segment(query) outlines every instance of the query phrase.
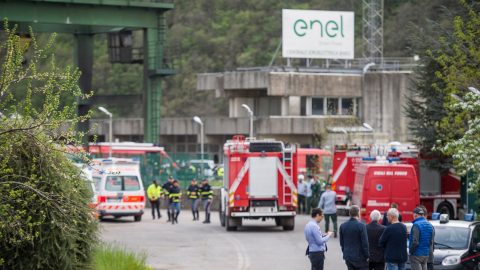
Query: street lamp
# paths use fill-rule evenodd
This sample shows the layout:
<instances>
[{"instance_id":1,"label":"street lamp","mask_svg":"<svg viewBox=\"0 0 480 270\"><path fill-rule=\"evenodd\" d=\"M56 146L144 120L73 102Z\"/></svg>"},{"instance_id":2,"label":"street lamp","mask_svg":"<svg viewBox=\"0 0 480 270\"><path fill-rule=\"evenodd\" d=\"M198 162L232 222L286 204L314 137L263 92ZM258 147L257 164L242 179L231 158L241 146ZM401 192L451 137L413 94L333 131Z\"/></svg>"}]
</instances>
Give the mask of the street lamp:
<instances>
[{"instance_id":1,"label":"street lamp","mask_svg":"<svg viewBox=\"0 0 480 270\"><path fill-rule=\"evenodd\" d=\"M372 136L373 144L375 144L375 137L374 130L369 124L364 122L363 124L363 128L364 127L371 132L372 132Z\"/></svg>"},{"instance_id":2,"label":"street lamp","mask_svg":"<svg viewBox=\"0 0 480 270\"><path fill-rule=\"evenodd\" d=\"M371 67L377 65L373 62L369 62L371 63L368 63L363 67L362 72L361 85L362 97L365 97L365 75ZM362 98L362 103L359 109L360 109L360 111L359 116L360 116L362 120L365 120L364 113L366 105L366 99L364 98Z\"/></svg>"},{"instance_id":3,"label":"street lamp","mask_svg":"<svg viewBox=\"0 0 480 270\"><path fill-rule=\"evenodd\" d=\"M347 144L347 146L349 142L348 137L348 133L346 129L341 127L341 128L338 129L339 131L345 134L345 144Z\"/></svg>"},{"instance_id":4,"label":"street lamp","mask_svg":"<svg viewBox=\"0 0 480 270\"><path fill-rule=\"evenodd\" d=\"M112 144L113 138L112 121L112 113L111 113L105 108L101 106L97 108L104 113L109 116L109 145L110 143L109 152L109 156L111 159L112 155Z\"/></svg>"},{"instance_id":5,"label":"street lamp","mask_svg":"<svg viewBox=\"0 0 480 270\"><path fill-rule=\"evenodd\" d=\"M249 137L252 138L253 138L253 112L249 106L245 104L242 104L242 107L246 109L249 115L250 119L250 133Z\"/></svg>"},{"instance_id":6,"label":"street lamp","mask_svg":"<svg viewBox=\"0 0 480 270\"><path fill-rule=\"evenodd\" d=\"M200 139L201 143L201 168L201 175L203 179L204 171L204 125L202 121L199 116L194 116L192 120L200 125L200 131L201 135Z\"/></svg>"},{"instance_id":7,"label":"street lamp","mask_svg":"<svg viewBox=\"0 0 480 270\"><path fill-rule=\"evenodd\" d=\"M364 127L370 131L372 131L373 133L373 128L367 123L363 123L363 127Z\"/></svg>"}]
</instances>

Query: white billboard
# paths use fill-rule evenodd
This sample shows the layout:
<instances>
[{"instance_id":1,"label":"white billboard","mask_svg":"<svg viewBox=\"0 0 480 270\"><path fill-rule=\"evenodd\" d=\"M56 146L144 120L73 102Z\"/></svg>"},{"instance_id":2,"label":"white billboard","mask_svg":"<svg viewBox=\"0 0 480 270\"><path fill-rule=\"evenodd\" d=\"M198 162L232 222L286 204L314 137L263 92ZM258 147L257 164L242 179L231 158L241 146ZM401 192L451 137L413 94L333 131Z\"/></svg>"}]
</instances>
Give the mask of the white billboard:
<instances>
[{"instance_id":1,"label":"white billboard","mask_svg":"<svg viewBox=\"0 0 480 270\"><path fill-rule=\"evenodd\" d=\"M348 12L326 11L302 10L294 10L284 9L282 13L282 51L283 57L292 58L312 58L335 59L354 59L354 12Z\"/></svg>"}]
</instances>

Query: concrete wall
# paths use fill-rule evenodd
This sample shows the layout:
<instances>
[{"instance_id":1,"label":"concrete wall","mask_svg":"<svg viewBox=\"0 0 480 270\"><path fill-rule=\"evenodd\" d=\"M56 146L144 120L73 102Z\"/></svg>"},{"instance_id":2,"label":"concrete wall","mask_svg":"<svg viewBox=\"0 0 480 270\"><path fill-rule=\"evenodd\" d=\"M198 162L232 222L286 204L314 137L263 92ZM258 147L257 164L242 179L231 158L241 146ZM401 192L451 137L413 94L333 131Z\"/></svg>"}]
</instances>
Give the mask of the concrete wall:
<instances>
[{"instance_id":1,"label":"concrete wall","mask_svg":"<svg viewBox=\"0 0 480 270\"><path fill-rule=\"evenodd\" d=\"M143 135L143 118L114 118L112 122L113 134L116 135ZM90 128L96 128L92 131L90 131L90 134L104 134L108 139L109 129L109 119L90 119Z\"/></svg>"},{"instance_id":2,"label":"concrete wall","mask_svg":"<svg viewBox=\"0 0 480 270\"><path fill-rule=\"evenodd\" d=\"M410 96L410 85L413 74L410 72L376 72L374 73L367 73L365 77L365 84L363 98L363 103L364 121L368 123L374 128L376 133L386 133L390 135L391 140L402 141L406 141L409 139L407 135L408 131L408 119L405 115L403 107L407 104L405 96Z\"/></svg>"},{"instance_id":3,"label":"concrete wall","mask_svg":"<svg viewBox=\"0 0 480 270\"><path fill-rule=\"evenodd\" d=\"M226 137L237 134L249 134L249 120L247 112L241 105L245 103L253 109L255 114L254 131L257 137L272 137L277 138L281 136L288 141L295 141L297 137L303 142L310 143L314 135L322 137L322 141L331 144L345 142L343 135L331 135L326 132L326 127L336 127L361 125L362 121L371 125L375 132L374 136L357 134L348 136L358 136L349 138L349 142L368 142L372 138L376 140L395 141L408 141L408 120L405 116L403 108L406 104L405 96L409 95L409 88L413 74L409 72L370 72L365 75L362 88L362 74L326 74L250 71L248 72L227 72L223 75L226 92L246 94L253 92L253 96L243 96L230 95L230 116L204 117L206 140L217 138L213 141L223 141ZM301 96L344 97L362 97L363 118L359 119L354 116L299 116ZM195 135L199 134L199 128L189 116L182 118L162 118L160 126L160 134L168 136L185 135ZM113 127L114 135L143 135L143 120L139 118L126 119L114 119ZM198 85L204 89L218 87L221 74L199 75ZM97 131L92 134L108 135L108 119L92 119L91 124L99 123ZM278 113L283 116L274 116Z\"/></svg>"},{"instance_id":4,"label":"concrete wall","mask_svg":"<svg viewBox=\"0 0 480 270\"><path fill-rule=\"evenodd\" d=\"M207 73L197 75L197 90L212 90L221 89L232 92L243 91L241 96L247 96L246 92L267 89L266 96L313 96L336 97L361 97L362 93L361 91L362 77L360 73L347 74L327 73L274 72L264 71L240 71L236 72L227 72L223 73L223 81L220 79L222 75L218 73ZM223 83L223 86L219 85Z\"/></svg>"},{"instance_id":5,"label":"concrete wall","mask_svg":"<svg viewBox=\"0 0 480 270\"><path fill-rule=\"evenodd\" d=\"M308 73L293 73L274 72L270 73L269 82L268 95L275 96L313 96L336 97L361 97L361 75L357 74L330 74Z\"/></svg>"},{"instance_id":6,"label":"concrete wall","mask_svg":"<svg viewBox=\"0 0 480 270\"><path fill-rule=\"evenodd\" d=\"M241 72L224 72L224 90L241 89L243 90L248 89L263 89L268 88L268 82L269 84L268 76L268 72L262 71L245 71Z\"/></svg>"}]
</instances>

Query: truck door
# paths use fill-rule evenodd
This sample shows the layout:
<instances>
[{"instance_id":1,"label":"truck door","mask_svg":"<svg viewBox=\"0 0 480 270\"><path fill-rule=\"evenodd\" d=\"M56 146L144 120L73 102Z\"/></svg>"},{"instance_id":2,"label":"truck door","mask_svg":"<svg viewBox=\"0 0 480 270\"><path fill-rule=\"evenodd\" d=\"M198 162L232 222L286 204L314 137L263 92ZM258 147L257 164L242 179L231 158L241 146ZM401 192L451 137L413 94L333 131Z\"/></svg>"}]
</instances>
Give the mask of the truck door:
<instances>
[{"instance_id":1,"label":"truck door","mask_svg":"<svg viewBox=\"0 0 480 270\"><path fill-rule=\"evenodd\" d=\"M370 183L366 198L367 202L367 212L368 214L375 209L381 211L384 209L389 207L390 203L391 185L389 177L374 177L370 179Z\"/></svg>"},{"instance_id":2,"label":"truck door","mask_svg":"<svg viewBox=\"0 0 480 270\"><path fill-rule=\"evenodd\" d=\"M410 214L404 213L405 211L409 212L416 207L419 203L418 191L416 187L416 179L410 178L392 178L392 184L391 201L398 204L398 209L402 217L403 222L413 221L413 214L409 213Z\"/></svg>"},{"instance_id":3,"label":"truck door","mask_svg":"<svg viewBox=\"0 0 480 270\"><path fill-rule=\"evenodd\" d=\"M249 193L251 197L258 198L274 198L278 197L278 190L277 186L278 182L278 170L276 165L277 157L250 157L249 160L250 164L249 177Z\"/></svg>"}]
</instances>

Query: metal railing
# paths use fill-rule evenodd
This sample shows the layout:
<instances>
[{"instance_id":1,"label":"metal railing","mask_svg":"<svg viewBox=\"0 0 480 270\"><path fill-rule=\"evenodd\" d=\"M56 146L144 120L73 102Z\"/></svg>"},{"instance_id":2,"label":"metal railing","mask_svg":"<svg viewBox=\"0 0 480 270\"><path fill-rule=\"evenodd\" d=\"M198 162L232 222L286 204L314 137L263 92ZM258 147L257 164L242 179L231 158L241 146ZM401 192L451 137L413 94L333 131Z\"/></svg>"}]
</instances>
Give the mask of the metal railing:
<instances>
[{"instance_id":1,"label":"metal railing","mask_svg":"<svg viewBox=\"0 0 480 270\"><path fill-rule=\"evenodd\" d=\"M374 59L360 58L343 60L321 59L292 59L292 61L287 61L287 65L273 66L249 67L244 67L238 68L234 71L248 71L293 72L322 72L355 73L361 73L366 65L370 63L376 63L368 69L371 71L410 71L415 69L420 64L416 58L412 57L407 58L384 58Z\"/></svg>"}]
</instances>

